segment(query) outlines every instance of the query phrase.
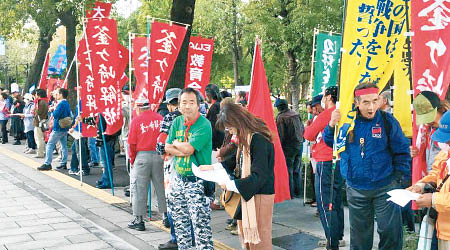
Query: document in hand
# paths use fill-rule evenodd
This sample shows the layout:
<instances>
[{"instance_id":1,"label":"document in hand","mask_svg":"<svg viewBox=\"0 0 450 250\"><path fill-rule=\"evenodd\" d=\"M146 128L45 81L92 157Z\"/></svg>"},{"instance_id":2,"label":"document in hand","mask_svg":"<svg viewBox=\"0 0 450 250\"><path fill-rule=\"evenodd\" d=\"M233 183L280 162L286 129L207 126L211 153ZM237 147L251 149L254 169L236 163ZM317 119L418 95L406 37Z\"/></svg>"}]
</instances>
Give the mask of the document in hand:
<instances>
[{"instance_id":1,"label":"document in hand","mask_svg":"<svg viewBox=\"0 0 450 250\"><path fill-rule=\"evenodd\" d=\"M199 167L192 163L192 170L195 176L196 176L202 179L220 184L224 184L231 180L230 179L226 171L223 167L221 163L217 163L213 164L214 168L213 170L209 170L205 171L200 170Z\"/></svg>"},{"instance_id":2,"label":"document in hand","mask_svg":"<svg viewBox=\"0 0 450 250\"><path fill-rule=\"evenodd\" d=\"M408 204L411 200L416 200L419 198L420 194L416 193L403 189L396 189L388 192L387 194L391 196L391 197L386 200L391 201L403 207Z\"/></svg>"}]
</instances>

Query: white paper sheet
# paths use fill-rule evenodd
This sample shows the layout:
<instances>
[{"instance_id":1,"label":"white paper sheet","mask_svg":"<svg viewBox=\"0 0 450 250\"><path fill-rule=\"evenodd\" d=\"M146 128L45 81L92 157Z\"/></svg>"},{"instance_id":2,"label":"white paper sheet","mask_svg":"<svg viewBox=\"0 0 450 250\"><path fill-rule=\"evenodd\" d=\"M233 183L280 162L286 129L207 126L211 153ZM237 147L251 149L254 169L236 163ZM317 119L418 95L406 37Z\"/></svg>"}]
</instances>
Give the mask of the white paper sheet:
<instances>
[{"instance_id":1,"label":"white paper sheet","mask_svg":"<svg viewBox=\"0 0 450 250\"><path fill-rule=\"evenodd\" d=\"M217 163L213 164L214 168L213 170L203 171L199 169L200 168L193 163L192 164L192 170L195 176L205 180L214 182L220 184L224 184L231 180L230 179L226 171L223 167L221 163Z\"/></svg>"},{"instance_id":2,"label":"white paper sheet","mask_svg":"<svg viewBox=\"0 0 450 250\"><path fill-rule=\"evenodd\" d=\"M77 140L80 139L81 135L81 133L77 131L74 130L71 134L69 131L69 135L70 135L75 139Z\"/></svg>"},{"instance_id":3,"label":"white paper sheet","mask_svg":"<svg viewBox=\"0 0 450 250\"><path fill-rule=\"evenodd\" d=\"M408 204L411 200L416 200L419 198L420 194L416 193L403 189L396 189L388 192L387 194L391 196L391 197L386 200L391 201L403 207Z\"/></svg>"}]
</instances>

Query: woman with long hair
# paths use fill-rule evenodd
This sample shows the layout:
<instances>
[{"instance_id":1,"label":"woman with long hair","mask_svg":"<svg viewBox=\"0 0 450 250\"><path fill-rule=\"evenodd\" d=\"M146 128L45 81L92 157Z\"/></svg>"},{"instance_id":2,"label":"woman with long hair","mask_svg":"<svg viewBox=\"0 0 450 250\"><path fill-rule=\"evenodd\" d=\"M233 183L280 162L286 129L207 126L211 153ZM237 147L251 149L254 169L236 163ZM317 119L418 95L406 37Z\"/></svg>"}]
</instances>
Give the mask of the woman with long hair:
<instances>
[{"instance_id":1,"label":"woman with long hair","mask_svg":"<svg viewBox=\"0 0 450 250\"><path fill-rule=\"evenodd\" d=\"M272 141L272 133L262 119L256 117L240 105L234 104L226 104L221 112L217 124L218 127L227 131L237 137L237 144L238 148L236 158L235 179L220 185L223 189L235 192L241 194L241 216L237 216L239 228L239 234L244 247L247 249L272 249L272 220L274 200L274 147ZM202 170L209 169L212 166L202 166Z\"/></svg>"}]
</instances>

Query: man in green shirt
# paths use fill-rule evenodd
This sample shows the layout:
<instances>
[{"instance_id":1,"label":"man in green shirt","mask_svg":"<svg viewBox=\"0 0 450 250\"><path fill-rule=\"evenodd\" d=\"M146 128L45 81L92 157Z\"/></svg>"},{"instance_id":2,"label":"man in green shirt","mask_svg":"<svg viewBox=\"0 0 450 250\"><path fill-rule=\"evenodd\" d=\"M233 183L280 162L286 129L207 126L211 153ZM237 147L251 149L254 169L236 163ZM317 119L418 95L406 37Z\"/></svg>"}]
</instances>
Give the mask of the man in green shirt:
<instances>
[{"instance_id":1,"label":"man in green shirt","mask_svg":"<svg viewBox=\"0 0 450 250\"><path fill-rule=\"evenodd\" d=\"M171 214L173 218L178 247L180 249L190 249L192 246L191 229L191 220L195 239L195 244L197 249L213 249L212 236L212 231L210 225L211 218L210 200L205 193L204 181L194 176L192 172L192 164L198 165L207 165L211 164L212 145L212 130L210 122L200 114L199 110L200 100L200 93L191 88L185 88L180 94L179 105L182 116L177 117L171 126L165 147L166 154L174 157L174 167L177 173L170 184L172 189L168 197L168 201L172 209Z\"/></svg>"}]
</instances>

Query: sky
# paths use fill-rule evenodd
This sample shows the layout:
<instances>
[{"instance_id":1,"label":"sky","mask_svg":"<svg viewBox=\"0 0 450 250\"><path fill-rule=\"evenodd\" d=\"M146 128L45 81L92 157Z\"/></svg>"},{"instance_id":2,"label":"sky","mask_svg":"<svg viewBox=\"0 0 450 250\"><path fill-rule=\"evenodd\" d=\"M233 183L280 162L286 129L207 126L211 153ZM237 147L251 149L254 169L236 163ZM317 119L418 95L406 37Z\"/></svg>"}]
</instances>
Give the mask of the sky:
<instances>
[{"instance_id":1,"label":"sky","mask_svg":"<svg viewBox=\"0 0 450 250\"><path fill-rule=\"evenodd\" d=\"M141 1L139 0L118 0L114 5L119 15L126 18L130 16L131 14L132 13L140 7L141 3Z\"/></svg>"}]
</instances>

